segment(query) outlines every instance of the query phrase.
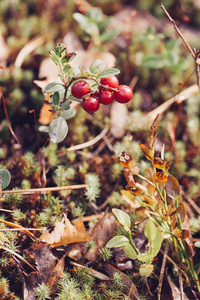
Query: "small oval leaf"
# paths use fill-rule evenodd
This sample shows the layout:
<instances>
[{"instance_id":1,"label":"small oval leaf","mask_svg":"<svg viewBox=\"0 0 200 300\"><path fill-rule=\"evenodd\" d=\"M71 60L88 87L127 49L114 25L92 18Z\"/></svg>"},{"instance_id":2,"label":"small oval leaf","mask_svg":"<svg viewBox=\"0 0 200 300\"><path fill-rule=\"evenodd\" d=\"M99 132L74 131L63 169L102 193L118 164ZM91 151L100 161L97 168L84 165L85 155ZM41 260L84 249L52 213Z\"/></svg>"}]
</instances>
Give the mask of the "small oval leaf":
<instances>
[{"instance_id":1,"label":"small oval leaf","mask_svg":"<svg viewBox=\"0 0 200 300\"><path fill-rule=\"evenodd\" d=\"M155 157L154 160L154 166L158 169L165 169L166 164L164 160L159 157Z\"/></svg>"},{"instance_id":2,"label":"small oval leaf","mask_svg":"<svg viewBox=\"0 0 200 300\"><path fill-rule=\"evenodd\" d=\"M130 169L134 167L134 161L130 155L124 151L121 151L118 156L118 159L121 165L125 168L126 168Z\"/></svg>"},{"instance_id":3,"label":"small oval leaf","mask_svg":"<svg viewBox=\"0 0 200 300\"><path fill-rule=\"evenodd\" d=\"M90 72L94 74L96 74L100 72L105 68L106 64L100 59L96 59L92 64L89 69Z\"/></svg>"},{"instance_id":4,"label":"small oval leaf","mask_svg":"<svg viewBox=\"0 0 200 300\"><path fill-rule=\"evenodd\" d=\"M49 135L51 139L54 143L58 143L64 140L68 132L68 126L66 122L63 117L58 117L51 122L49 126Z\"/></svg>"},{"instance_id":5,"label":"small oval leaf","mask_svg":"<svg viewBox=\"0 0 200 300\"><path fill-rule=\"evenodd\" d=\"M155 174L154 172L153 178L155 182L160 183L166 183L168 179L166 175L164 173L160 172L156 172Z\"/></svg>"},{"instance_id":6,"label":"small oval leaf","mask_svg":"<svg viewBox=\"0 0 200 300\"><path fill-rule=\"evenodd\" d=\"M137 259L137 254L132 246L128 243L123 247L123 249L124 251L127 256L128 257L133 260Z\"/></svg>"},{"instance_id":7,"label":"small oval leaf","mask_svg":"<svg viewBox=\"0 0 200 300\"><path fill-rule=\"evenodd\" d=\"M152 264L148 264L147 266L147 264L143 264L140 268L139 271L140 275L144 277L146 277L150 276L153 271L154 267Z\"/></svg>"},{"instance_id":8,"label":"small oval leaf","mask_svg":"<svg viewBox=\"0 0 200 300\"><path fill-rule=\"evenodd\" d=\"M112 68L105 70L98 74L97 78L104 78L113 76L118 74L121 72L116 68Z\"/></svg>"},{"instance_id":9,"label":"small oval leaf","mask_svg":"<svg viewBox=\"0 0 200 300\"><path fill-rule=\"evenodd\" d=\"M169 196L171 198L177 198L180 194L180 186L176 178L170 174L168 176L168 180L166 184L166 190L167 196Z\"/></svg>"},{"instance_id":10,"label":"small oval leaf","mask_svg":"<svg viewBox=\"0 0 200 300\"><path fill-rule=\"evenodd\" d=\"M5 169L0 169L0 183L2 190L6 188L9 184L11 179L11 176L9 171Z\"/></svg>"},{"instance_id":11,"label":"small oval leaf","mask_svg":"<svg viewBox=\"0 0 200 300\"><path fill-rule=\"evenodd\" d=\"M66 89L65 88L65 86L63 84L55 82L53 82L49 83L46 87L45 86L44 93L52 93Z\"/></svg>"},{"instance_id":12,"label":"small oval leaf","mask_svg":"<svg viewBox=\"0 0 200 300\"><path fill-rule=\"evenodd\" d=\"M71 106L69 109L65 110L64 111L62 117L66 120L68 120L72 118L76 115L76 111L77 112L75 108Z\"/></svg>"},{"instance_id":13,"label":"small oval leaf","mask_svg":"<svg viewBox=\"0 0 200 300\"><path fill-rule=\"evenodd\" d=\"M131 223L129 215L125 212L119 209L114 208L113 210L112 208L112 211L115 216L118 220L121 225L125 227L128 227L130 230L131 224Z\"/></svg>"},{"instance_id":14,"label":"small oval leaf","mask_svg":"<svg viewBox=\"0 0 200 300\"><path fill-rule=\"evenodd\" d=\"M129 244L129 241L127 237L123 236L116 236L112 238L106 245L107 249L108 248L124 247L128 242Z\"/></svg>"},{"instance_id":15,"label":"small oval leaf","mask_svg":"<svg viewBox=\"0 0 200 300\"><path fill-rule=\"evenodd\" d=\"M155 160L154 159L154 156L152 151L146 146L140 143L139 142L139 146L142 151L147 159L151 161Z\"/></svg>"}]
</instances>

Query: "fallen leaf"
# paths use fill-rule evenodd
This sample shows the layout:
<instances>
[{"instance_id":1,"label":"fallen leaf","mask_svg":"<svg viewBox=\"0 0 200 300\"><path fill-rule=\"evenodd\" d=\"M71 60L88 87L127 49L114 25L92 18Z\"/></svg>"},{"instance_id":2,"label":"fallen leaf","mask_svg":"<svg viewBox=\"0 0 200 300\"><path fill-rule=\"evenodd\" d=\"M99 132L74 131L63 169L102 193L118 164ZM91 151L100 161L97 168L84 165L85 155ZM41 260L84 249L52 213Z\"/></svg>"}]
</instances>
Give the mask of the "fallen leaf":
<instances>
[{"instance_id":1,"label":"fallen leaf","mask_svg":"<svg viewBox=\"0 0 200 300\"><path fill-rule=\"evenodd\" d=\"M74 227L65 215L61 222L56 221L54 225L54 229L50 232L49 230L41 235L39 239L41 240L39 241L45 242L52 247L56 247L61 246L68 244L88 241L90 238L85 229L84 225L82 221L77 221Z\"/></svg>"},{"instance_id":2,"label":"fallen leaf","mask_svg":"<svg viewBox=\"0 0 200 300\"><path fill-rule=\"evenodd\" d=\"M49 276L47 283L47 285L50 289L51 290L51 294L52 294L56 291L57 287L58 280L60 279L63 273L65 264L65 256L63 256L58 262L55 267L52 271L50 275Z\"/></svg>"}]
</instances>

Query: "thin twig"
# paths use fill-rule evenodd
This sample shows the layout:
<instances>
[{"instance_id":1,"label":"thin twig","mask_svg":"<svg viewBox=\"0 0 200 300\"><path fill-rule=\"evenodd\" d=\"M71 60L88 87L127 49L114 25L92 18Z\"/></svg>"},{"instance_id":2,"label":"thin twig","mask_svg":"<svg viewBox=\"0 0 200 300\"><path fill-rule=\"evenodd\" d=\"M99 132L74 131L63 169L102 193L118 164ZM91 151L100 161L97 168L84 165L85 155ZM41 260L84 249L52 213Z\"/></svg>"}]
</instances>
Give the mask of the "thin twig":
<instances>
[{"instance_id":1,"label":"thin twig","mask_svg":"<svg viewBox=\"0 0 200 300\"><path fill-rule=\"evenodd\" d=\"M64 186L58 187L40 188L30 189L18 190L2 191L2 194L12 194L16 193L27 194L40 193L44 194L53 191L70 190L78 189L82 189L88 187L88 185L86 184L82 184L80 185L76 185Z\"/></svg>"},{"instance_id":2,"label":"thin twig","mask_svg":"<svg viewBox=\"0 0 200 300\"><path fill-rule=\"evenodd\" d=\"M180 31L176 24L174 20L169 14L166 10L163 4L164 3L161 3L161 7L167 16L170 21L171 21L177 33L181 38L192 55L193 58L196 59L196 53L190 46Z\"/></svg>"},{"instance_id":3,"label":"thin twig","mask_svg":"<svg viewBox=\"0 0 200 300\"><path fill-rule=\"evenodd\" d=\"M67 152L72 151L78 150L89 147L93 145L103 138L105 136L109 129L109 126L107 125L100 134L93 139L87 142L74 146L71 147L67 149Z\"/></svg>"},{"instance_id":4,"label":"thin twig","mask_svg":"<svg viewBox=\"0 0 200 300\"><path fill-rule=\"evenodd\" d=\"M0 92L3 102L4 110L8 124L10 131L16 141L17 141L20 151L21 153L21 145L11 126L9 119L7 110L6 105L5 99L3 93L1 86L0 87Z\"/></svg>"},{"instance_id":5,"label":"thin twig","mask_svg":"<svg viewBox=\"0 0 200 300\"><path fill-rule=\"evenodd\" d=\"M166 241L165 250L164 252L162 264L159 278L158 291L157 299L160 300L161 298L161 292L163 280L165 269L167 257L168 250L169 244L167 239Z\"/></svg>"}]
</instances>

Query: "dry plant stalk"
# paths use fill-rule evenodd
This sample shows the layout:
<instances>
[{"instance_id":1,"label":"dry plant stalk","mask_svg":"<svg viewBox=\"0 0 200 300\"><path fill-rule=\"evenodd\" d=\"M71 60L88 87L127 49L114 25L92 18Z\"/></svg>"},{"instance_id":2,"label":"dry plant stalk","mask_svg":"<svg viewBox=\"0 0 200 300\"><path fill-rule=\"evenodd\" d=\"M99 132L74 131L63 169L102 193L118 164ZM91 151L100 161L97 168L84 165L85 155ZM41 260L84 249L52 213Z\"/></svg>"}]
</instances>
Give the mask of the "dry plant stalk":
<instances>
[{"instance_id":1,"label":"dry plant stalk","mask_svg":"<svg viewBox=\"0 0 200 300\"><path fill-rule=\"evenodd\" d=\"M165 8L163 4L164 3L161 3L161 7L167 16L168 18L172 23L177 33L181 38L188 49L192 56L195 61L196 69L197 83L200 88L200 50L192 49L191 47L186 40L183 35L180 31L174 20L169 14Z\"/></svg>"}]
</instances>

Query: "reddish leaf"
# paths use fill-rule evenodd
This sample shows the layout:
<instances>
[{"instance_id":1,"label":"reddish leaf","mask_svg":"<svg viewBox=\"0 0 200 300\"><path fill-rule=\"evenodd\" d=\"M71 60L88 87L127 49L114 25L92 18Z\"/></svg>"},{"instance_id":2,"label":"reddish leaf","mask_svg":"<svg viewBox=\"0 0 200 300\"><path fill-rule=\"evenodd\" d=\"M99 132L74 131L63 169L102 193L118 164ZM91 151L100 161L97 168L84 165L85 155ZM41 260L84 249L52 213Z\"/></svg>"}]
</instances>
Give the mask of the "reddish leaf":
<instances>
[{"instance_id":1,"label":"reddish leaf","mask_svg":"<svg viewBox=\"0 0 200 300\"><path fill-rule=\"evenodd\" d=\"M124 174L128 184L133 187L135 187L136 186L135 181L133 177L133 175L130 169L126 168L124 168Z\"/></svg>"},{"instance_id":2,"label":"reddish leaf","mask_svg":"<svg viewBox=\"0 0 200 300\"><path fill-rule=\"evenodd\" d=\"M165 166L165 170L168 171L170 167L172 159L174 158L172 156L168 161Z\"/></svg>"},{"instance_id":3,"label":"reddish leaf","mask_svg":"<svg viewBox=\"0 0 200 300\"><path fill-rule=\"evenodd\" d=\"M155 127L156 127L159 115L159 113L154 120L151 126L151 137L154 137Z\"/></svg>"},{"instance_id":4,"label":"reddish leaf","mask_svg":"<svg viewBox=\"0 0 200 300\"><path fill-rule=\"evenodd\" d=\"M139 145L142 151L148 160L153 161L154 160L154 156L152 151L146 146L140 143L139 144Z\"/></svg>"},{"instance_id":5,"label":"reddish leaf","mask_svg":"<svg viewBox=\"0 0 200 300\"><path fill-rule=\"evenodd\" d=\"M164 160L159 157L155 157L154 160L154 166L158 169L165 169L166 164Z\"/></svg>"},{"instance_id":6,"label":"reddish leaf","mask_svg":"<svg viewBox=\"0 0 200 300\"><path fill-rule=\"evenodd\" d=\"M118 156L118 159L121 165L125 168L126 168L130 169L134 167L134 162L132 158L129 154L124 151L121 151Z\"/></svg>"},{"instance_id":7,"label":"reddish leaf","mask_svg":"<svg viewBox=\"0 0 200 300\"><path fill-rule=\"evenodd\" d=\"M168 179L165 187L166 189L167 196L173 199L178 197L180 194L180 187L178 182L176 178L173 176L169 174L168 177Z\"/></svg>"},{"instance_id":8,"label":"reddish leaf","mask_svg":"<svg viewBox=\"0 0 200 300\"><path fill-rule=\"evenodd\" d=\"M166 183L168 179L166 175L164 173L160 172L156 172L155 174L154 172L153 178L155 182L160 183Z\"/></svg>"}]
</instances>

